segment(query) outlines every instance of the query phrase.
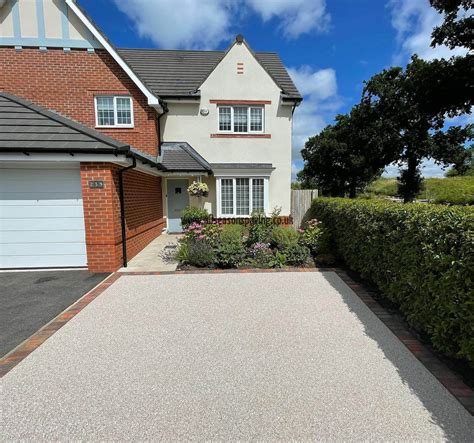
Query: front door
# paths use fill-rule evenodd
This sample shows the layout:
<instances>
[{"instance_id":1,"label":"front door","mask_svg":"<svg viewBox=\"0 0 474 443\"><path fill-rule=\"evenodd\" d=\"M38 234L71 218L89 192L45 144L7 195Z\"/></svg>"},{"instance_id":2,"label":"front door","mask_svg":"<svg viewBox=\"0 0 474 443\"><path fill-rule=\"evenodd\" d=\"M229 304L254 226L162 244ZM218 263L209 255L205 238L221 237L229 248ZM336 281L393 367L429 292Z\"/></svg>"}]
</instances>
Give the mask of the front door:
<instances>
[{"instance_id":1,"label":"front door","mask_svg":"<svg viewBox=\"0 0 474 443\"><path fill-rule=\"evenodd\" d=\"M188 184L188 179L167 179L167 193L168 215L168 232L175 233L182 232L181 221L181 216L183 209L189 206L189 198L187 190Z\"/></svg>"}]
</instances>

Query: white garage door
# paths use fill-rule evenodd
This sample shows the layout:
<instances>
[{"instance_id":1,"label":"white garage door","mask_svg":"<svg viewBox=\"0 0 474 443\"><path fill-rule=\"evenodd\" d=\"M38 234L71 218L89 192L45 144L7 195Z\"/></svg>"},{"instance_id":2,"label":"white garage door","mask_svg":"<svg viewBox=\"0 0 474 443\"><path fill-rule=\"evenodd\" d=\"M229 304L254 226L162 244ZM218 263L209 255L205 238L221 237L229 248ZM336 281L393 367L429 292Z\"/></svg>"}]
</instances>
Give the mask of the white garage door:
<instances>
[{"instance_id":1,"label":"white garage door","mask_svg":"<svg viewBox=\"0 0 474 443\"><path fill-rule=\"evenodd\" d=\"M83 207L79 165L63 169L40 169L10 168L4 164L0 166L0 268L63 267L87 266Z\"/></svg>"}]
</instances>

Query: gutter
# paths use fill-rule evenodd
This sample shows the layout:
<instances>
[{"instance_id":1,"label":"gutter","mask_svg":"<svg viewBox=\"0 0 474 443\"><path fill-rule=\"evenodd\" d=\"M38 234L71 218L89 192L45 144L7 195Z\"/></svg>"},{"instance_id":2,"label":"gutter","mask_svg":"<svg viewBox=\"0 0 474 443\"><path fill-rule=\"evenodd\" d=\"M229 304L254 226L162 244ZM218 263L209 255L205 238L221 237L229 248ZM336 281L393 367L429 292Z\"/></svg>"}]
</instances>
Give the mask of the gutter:
<instances>
[{"instance_id":1,"label":"gutter","mask_svg":"<svg viewBox=\"0 0 474 443\"><path fill-rule=\"evenodd\" d=\"M132 156L132 165L124 168L120 169L118 173L119 179L119 195L121 218L121 229L122 243L123 267L127 267L128 262L127 257L126 232L126 221L124 193L123 180L123 174L127 171L132 169L136 167L136 158Z\"/></svg>"}]
</instances>

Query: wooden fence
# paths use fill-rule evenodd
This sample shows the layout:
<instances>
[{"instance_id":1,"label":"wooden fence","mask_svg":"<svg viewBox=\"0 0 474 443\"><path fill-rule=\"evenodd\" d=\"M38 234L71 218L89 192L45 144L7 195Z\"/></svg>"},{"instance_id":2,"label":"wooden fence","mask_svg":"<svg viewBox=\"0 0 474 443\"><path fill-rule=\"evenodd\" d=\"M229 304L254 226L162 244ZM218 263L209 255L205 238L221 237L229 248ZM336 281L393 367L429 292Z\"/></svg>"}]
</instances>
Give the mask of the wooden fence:
<instances>
[{"instance_id":1,"label":"wooden fence","mask_svg":"<svg viewBox=\"0 0 474 443\"><path fill-rule=\"evenodd\" d=\"M312 200L318 197L318 190L291 190L291 214L293 221L293 226L296 228L300 228L303 221L305 215L309 209L311 205Z\"/></svg>"}]
</instances>

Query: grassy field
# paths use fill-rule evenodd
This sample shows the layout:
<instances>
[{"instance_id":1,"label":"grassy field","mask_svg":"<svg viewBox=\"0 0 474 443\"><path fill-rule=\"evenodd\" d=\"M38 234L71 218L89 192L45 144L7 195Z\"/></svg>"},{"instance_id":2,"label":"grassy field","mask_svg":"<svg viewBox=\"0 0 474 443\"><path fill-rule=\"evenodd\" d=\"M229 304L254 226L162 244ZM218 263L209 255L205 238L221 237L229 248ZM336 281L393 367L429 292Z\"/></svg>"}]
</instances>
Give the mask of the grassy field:
<instances>
[{"instance_id":1,"label":"grassy field","mask_svg":"<svg viewBox=\"0 0 474 443\"><path fill-rule=\"evenodd\" d=\"M419 199L428 200L434 203L466 205L474 205L474 176L466 176L464 177L436 178L428 178L424 180L424 189L418 196ZM396 179L386 178L380 178L370 185L367 190L367 194L375 196L386 196L397 197L397 183Z\"/></svg>"}]
</instances>

